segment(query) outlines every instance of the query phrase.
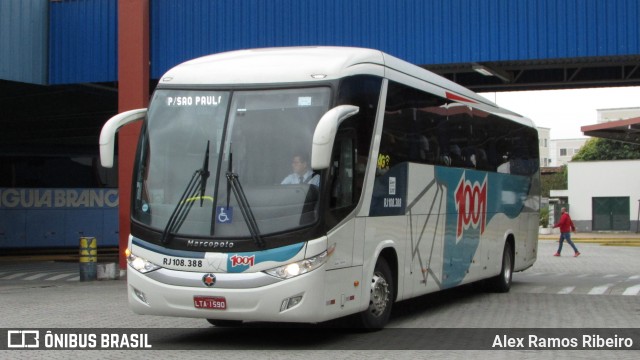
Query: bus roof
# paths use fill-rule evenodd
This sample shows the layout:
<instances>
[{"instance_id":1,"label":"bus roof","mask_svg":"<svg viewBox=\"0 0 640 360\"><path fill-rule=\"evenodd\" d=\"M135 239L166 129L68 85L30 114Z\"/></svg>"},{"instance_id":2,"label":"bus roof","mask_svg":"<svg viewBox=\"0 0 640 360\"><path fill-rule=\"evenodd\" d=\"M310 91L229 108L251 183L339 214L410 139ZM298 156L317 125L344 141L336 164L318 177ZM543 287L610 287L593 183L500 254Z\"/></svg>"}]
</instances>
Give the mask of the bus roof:
<instances>
[{"instance_id":1,"label":"bus roof","mask_svg":"<svg viewBox=\"0 0 640 360\"><path fill-rule=\"evenodd\" d=\"M180 64L167 71L160 80L159 85L210 85L219 86L305 83L330 80L358 74L370 74L385 77L390 70L398 72L440 89L441 95L455 101L479 108L527 125L534 126L530 120L510 111L501 108L489 100L451 81L410 63L377 50L364 48L319 46L315 47L290 47L250 49L225 52L201 57Z\"/></svg>"},{"instance_id":2,"label":"bus roof","mask_svg":"<svg viewBox=\"0 0 640 360\"><path fill-rule=\"evenodd\" d=\"M307 82L317 80L325 80L343 77L348 68L362 64L378 65L382 71L384 63L383 53L375 50L358 48L336 47L286 47L282 48L267 48L240 50L204 56L182 63L171 69L161 78L161 83L180 84L258 84ZM170 82L163 81L167 77L171 78Z\"/></svg>"}]
</instances>

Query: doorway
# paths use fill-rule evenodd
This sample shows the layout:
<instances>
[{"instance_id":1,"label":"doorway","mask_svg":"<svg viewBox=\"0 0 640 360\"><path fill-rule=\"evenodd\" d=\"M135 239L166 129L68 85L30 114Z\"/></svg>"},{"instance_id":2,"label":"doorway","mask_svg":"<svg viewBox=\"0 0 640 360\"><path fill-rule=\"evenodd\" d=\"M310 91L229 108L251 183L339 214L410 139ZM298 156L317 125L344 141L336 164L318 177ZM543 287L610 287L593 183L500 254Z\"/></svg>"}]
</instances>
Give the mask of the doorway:
<instances>
[{"instance_id":1,"label":"doorway","mask_svg":"<svg viewBox=\"0 0 640 360\"><path fill-rule=\"evenodd\" d=\"M630 197L592 197L592 212L593 230L618 231L630 231Z\"/></svg>"}]
</instances>

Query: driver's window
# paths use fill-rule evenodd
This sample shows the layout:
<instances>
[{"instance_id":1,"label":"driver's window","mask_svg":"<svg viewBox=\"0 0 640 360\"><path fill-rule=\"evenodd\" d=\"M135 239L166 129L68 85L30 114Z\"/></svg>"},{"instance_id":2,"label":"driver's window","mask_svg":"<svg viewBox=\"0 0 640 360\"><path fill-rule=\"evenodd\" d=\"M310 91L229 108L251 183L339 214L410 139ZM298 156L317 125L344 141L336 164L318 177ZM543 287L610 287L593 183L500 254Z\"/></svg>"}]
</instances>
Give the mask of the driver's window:
<instances>
[{"instance_id":1,"label":"driver's window","mask_svg":"<svg viewBox=\"0 0 640 360\"><path fill-rule=\"evenodd\" d=\"M335 141L330 169L331 183L330 181L331 201L330 205L332 209L341 209L355 205L354 192L354 180L355 154L353 141L352 130L339 135Z\"/></svg>"}]
</instances>

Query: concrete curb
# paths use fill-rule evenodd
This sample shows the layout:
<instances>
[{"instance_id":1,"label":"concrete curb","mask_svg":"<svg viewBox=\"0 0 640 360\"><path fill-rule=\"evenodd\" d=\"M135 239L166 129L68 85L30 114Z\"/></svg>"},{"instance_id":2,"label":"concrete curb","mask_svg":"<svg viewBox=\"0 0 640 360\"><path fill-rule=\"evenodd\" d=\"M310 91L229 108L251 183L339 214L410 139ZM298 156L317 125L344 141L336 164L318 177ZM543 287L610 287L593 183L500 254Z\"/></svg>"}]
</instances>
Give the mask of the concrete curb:
<instances>
[{"instance_id":1,"label":"concrete curb","mask_svg":"<svg viewBox=\"0 0 640 360\"><path fill-rule=\"evenodd\" d=\"M604 246L640 246L640 234L631 233L619 234L608 234L586 233L574 233L571 237L572 241L576 243L589 243L600 244ZM559 237L559 234L555 234L545 235L547 234L538 236L539 241L558 241Z\"/></svg>"}]
</instances>

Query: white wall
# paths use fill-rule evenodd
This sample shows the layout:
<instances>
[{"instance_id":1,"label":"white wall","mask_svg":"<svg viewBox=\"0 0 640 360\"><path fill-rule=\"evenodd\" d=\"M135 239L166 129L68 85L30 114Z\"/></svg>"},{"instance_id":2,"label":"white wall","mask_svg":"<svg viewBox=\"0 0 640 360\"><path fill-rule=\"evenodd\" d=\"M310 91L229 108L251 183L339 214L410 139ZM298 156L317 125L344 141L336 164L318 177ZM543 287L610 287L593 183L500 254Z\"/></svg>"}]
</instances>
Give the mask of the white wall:
<instances>
[{"instance_id":1,"label":"white wall","mask_svg":"<svg viewBox=\"0 0 640 360\"><path fill-rule=\"evenodd\" d=\"M623 120L640 116L640 107L634 107L630 108L625 108L603 109L597 109L597 123L603 123L611 121Z\"/></svg>"},{"instance_id":2,"label":"white wall","mask_svg":"<svg viewBox=\"0 0 640 360\"><path fill-rule=\"evenodd\" d=\"M551 158L549 149L550 143L550 128L537 127L539 142L539 146L540 166L545 167L552 166L551 162Z\"/></svg>"},{"instance_id":3,"label":"white wall","mask_svg":"<svg viewBox=\"0 0 640 360\"><path fill-rule=\"evenodd\" d=\"M638 201L640 197L640 160L619 160L617 161L604 161L572 162L568 163L568 184L570 213L573 220L590 222L592 218L592 197L619 197L628 196L630 200L630 212L631 230L635 230L638 213ZM590 228L581 230L592 230Z\"/></svg>"},{"instance_id":4,"label":"white wall","mask_svg":"<svg viewBox=\"0 0 640 360\"><path fill-rule=\"evenodd\" d=\"M554 144L553 143L554 152L551 156L553 162L552 166L561 166L569 163L573 157L585 143L589 138L582 138L580 139L557 139L551 140ZM566 149L566 155L561 155L561 150Z\"/></svg>"}]
</instances>

